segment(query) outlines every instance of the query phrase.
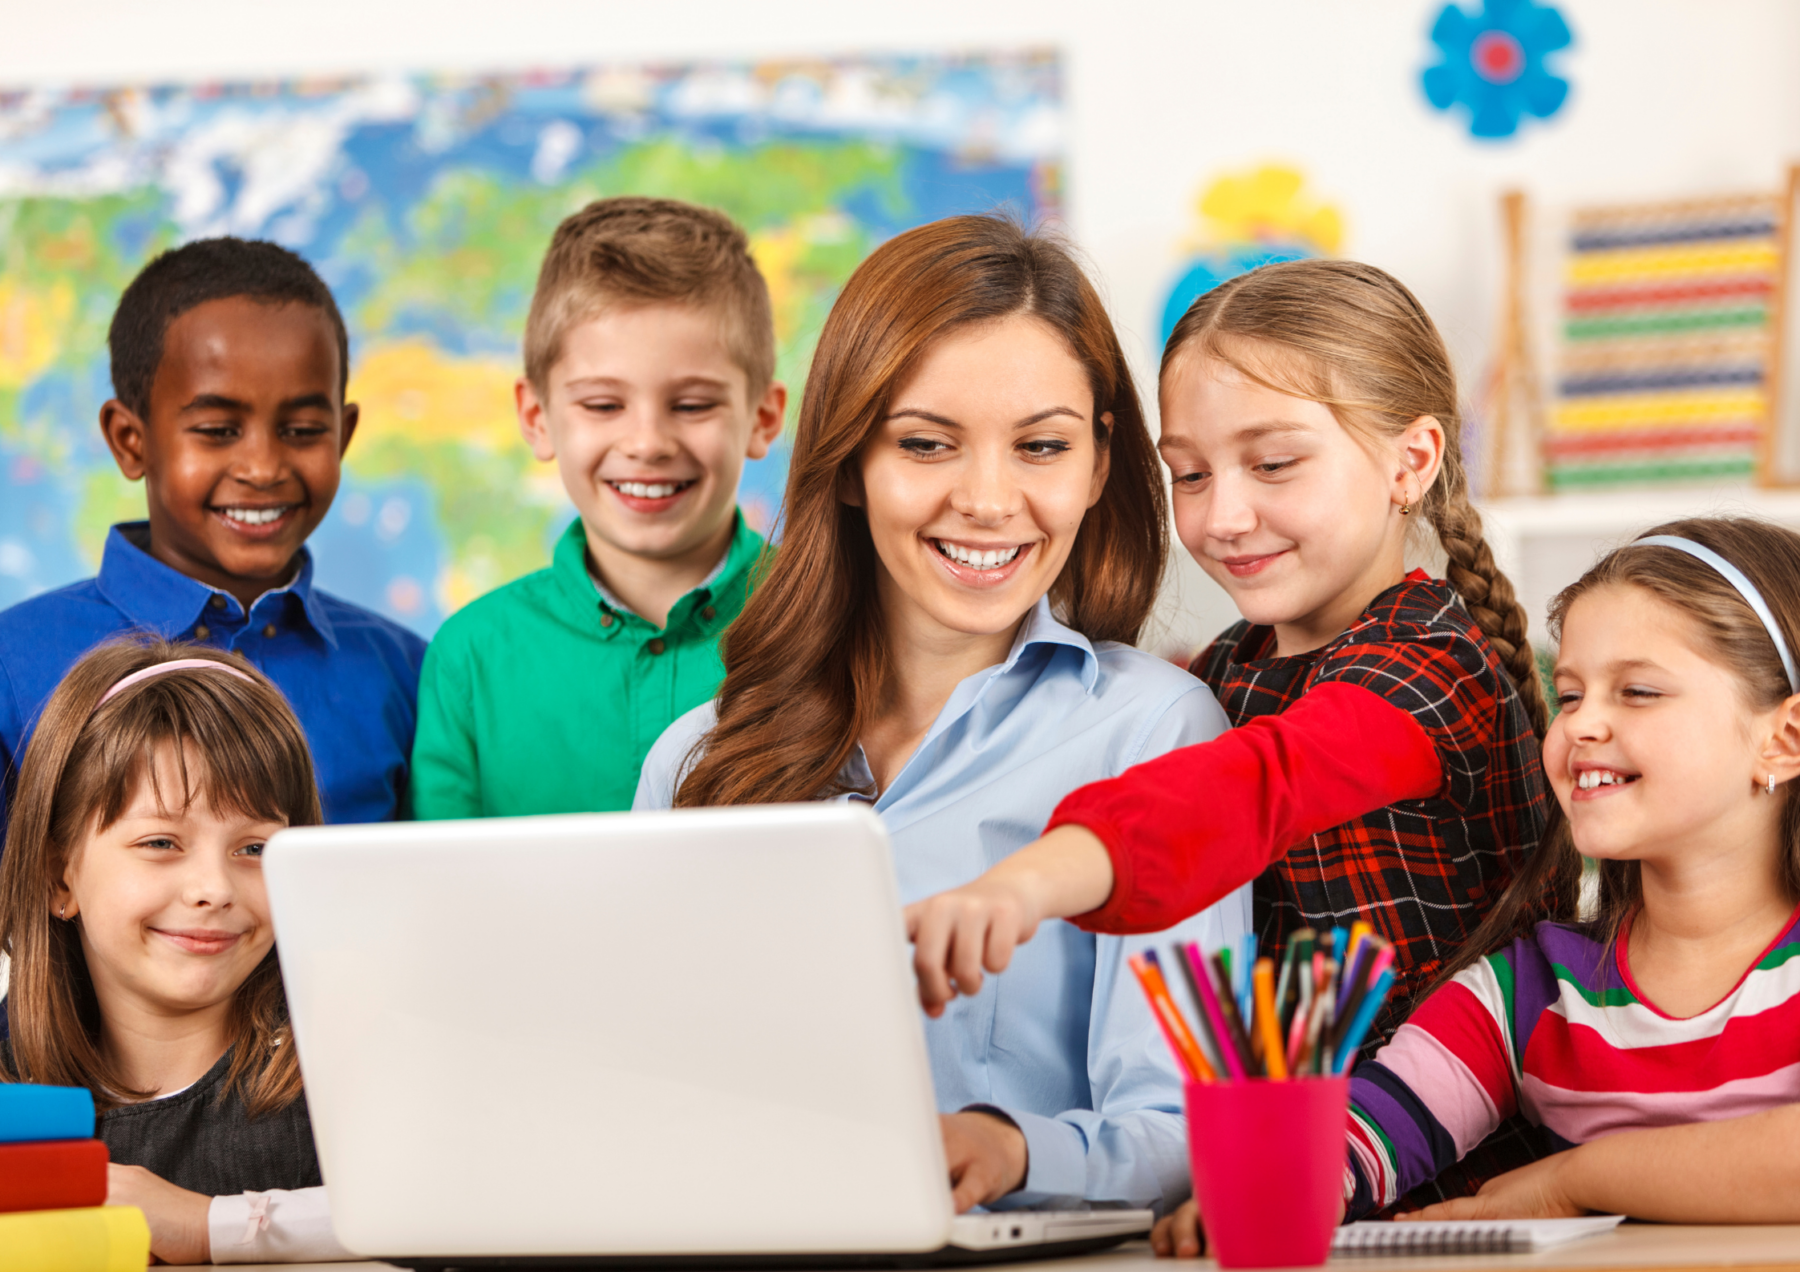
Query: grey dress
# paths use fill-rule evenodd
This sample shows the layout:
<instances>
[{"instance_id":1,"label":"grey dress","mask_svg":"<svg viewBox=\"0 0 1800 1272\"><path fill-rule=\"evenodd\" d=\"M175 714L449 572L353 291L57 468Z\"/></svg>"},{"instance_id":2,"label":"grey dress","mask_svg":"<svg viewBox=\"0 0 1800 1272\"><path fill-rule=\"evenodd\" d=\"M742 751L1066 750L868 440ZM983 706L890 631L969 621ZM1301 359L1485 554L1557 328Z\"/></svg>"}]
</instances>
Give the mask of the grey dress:
<instances>
[{"instance_id":1,"label":"grey dress","mask_svg":"<svg viewBox=\"0 0 1800 1272\"><path fill-rule=\"evenodd\" d=\"M304 1093L287 1106L251 1119L240 1094L234 1089L221 1100L219 1094L233 1055L229 1049L206 1075L186 1090L168 1097L117 1107L100 1116L98 1132L115 1163L142 1166L175 1185L210 1196L276 1189L292 1190L323 1185Z\"/></svg>"},{"instance_id":2,"label":"grey dress","mask_svg":"<svg viewBox=\"0 0 1800 1272\"><path fill-rule=\"evenodd\" d=\"M176 1095L113 1108L98 1117L97 1137L106 1143L112 1163L141 1166L177 1186L209 1196L232 1195L247 1191L294 1190L323 1184L304 1093L285 1107L251 1119L240 1094L234 1090L222 1099L218 1097L233 1056L229 1049L201 1079ZM12 1069L11 1046L0 1041L7 1068Z\"/></svg>"}]
</instances>

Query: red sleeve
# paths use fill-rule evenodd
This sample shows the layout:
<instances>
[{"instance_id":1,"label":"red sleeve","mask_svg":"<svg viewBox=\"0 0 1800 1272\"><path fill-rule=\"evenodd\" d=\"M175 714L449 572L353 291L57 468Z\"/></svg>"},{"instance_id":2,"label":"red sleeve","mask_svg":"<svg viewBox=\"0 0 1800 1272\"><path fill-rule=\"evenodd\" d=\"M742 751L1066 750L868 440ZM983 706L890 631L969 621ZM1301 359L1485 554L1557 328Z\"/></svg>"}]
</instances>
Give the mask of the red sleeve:
<instances>
[{"instance_id":1,"label":"red sleeve","mask_svg":"<svg viewBox=\"0 0 1800 1272\"><path fill-rule=\"evenodd\" d=\"M1285 712L1256 719L1205 743L1185 747L1073 792L1060 803L1046 828L1075 823L1095 832L1107 846L1116 878L1107 904L1072 921L1085 930L1107 933L1156 932L1197 913L1253 879L1297 841L1400 800L1434 797L1445 783L1441 761L1425 730L1412 715L1357 684L1330 682L1317 685Z\"/></svg>"}]
</instances>

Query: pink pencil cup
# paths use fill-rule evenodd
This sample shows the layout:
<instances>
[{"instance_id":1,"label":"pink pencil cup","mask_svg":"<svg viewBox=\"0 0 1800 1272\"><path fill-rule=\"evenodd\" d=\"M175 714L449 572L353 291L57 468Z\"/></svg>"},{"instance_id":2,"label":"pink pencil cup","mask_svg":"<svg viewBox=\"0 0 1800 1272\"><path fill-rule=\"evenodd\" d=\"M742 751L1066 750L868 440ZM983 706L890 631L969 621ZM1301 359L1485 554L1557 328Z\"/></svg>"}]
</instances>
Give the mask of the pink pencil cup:
<instances>
[{"instance_id":1,"label":"pink pencil cup","mask_svg":"<svg viewBox=\"0 0 1800 1272\"><path fill-rule=\"evenodd\" d=\"M1341 1212L1342 1185L1347 1156L1348 1077L1306 1077L1289 1080L1256 1079L1186 1084L1189 1143L1195 1193L1209 1252L1225 1268L1303 1267L1324 1264Z\"/></svg>"}]
</instances>

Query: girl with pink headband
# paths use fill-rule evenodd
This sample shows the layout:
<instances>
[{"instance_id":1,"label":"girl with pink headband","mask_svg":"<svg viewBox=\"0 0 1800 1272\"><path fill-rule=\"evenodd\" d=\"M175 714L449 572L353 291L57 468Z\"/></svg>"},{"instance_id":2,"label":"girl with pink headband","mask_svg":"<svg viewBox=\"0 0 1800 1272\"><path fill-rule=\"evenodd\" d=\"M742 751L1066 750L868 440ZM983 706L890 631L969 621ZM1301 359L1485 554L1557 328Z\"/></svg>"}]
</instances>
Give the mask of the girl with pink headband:
<instances>
[{"instance_id":1,"label":"girl with pink headband","mask_svg":"<svg viewBox=\"0 0 1800 1272\"><path fill-rule=\"evenodd\" d=\"M333 1237L288 1019L260 860L264 840L282 827L321 820L313 767L302 729L280 692L247 664L205 647L151 641L104 644L80 660L51 696L26 750L0 868L0 947L12 960L6 1010L11 1036L0 1042L0 1080L83 1087L92 1092L111 1159L108 1203L138 1206L149 1220L152 1253L168 1264L350 1258Z\"/></svg>"}]
</instances>

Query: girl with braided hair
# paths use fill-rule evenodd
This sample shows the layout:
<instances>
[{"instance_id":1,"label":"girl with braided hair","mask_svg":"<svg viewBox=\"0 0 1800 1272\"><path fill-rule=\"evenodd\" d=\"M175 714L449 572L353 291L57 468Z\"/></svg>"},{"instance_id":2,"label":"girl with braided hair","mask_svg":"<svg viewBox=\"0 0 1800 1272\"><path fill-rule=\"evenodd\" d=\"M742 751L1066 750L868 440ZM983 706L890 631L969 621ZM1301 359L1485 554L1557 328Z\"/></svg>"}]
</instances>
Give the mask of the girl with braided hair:
<instances>
[{"instance_id":1,"label":"girl with braided hair","mask_svg":"<svg viewBox=\"0 0 1800 1272\"><path fill-rule=\"evenodd\" d=\"M1457 384L1441 334L1409 290L1379 268L1336 260L1266 265L1200 296L1172 333L1161 367L1162 457L1172 471L1174 518L1181 542L1244 615L1193 662L1235 727L1214 740L1176 750L1065 797L1043 836L968 885L909 907L922 1002L931 1013L1001 970L1045 918L1064 917L1094 933L1138 933L1164 928L1251 881L1260 948L1279 959L1292 932L1364 920L1395 946L1397 985L1366 1046L1376 1050L1487 914L1537 843L1549 808L1538 743L1548 721L1522 609L1483 539L1461 459ZM1449 1196L1535 1155L1539 1145L1516 1123L1436 1183ZM1430 527L1448 562L1447 580L1404 568L1406 549Z\"/></svg>"}]
</instances>

